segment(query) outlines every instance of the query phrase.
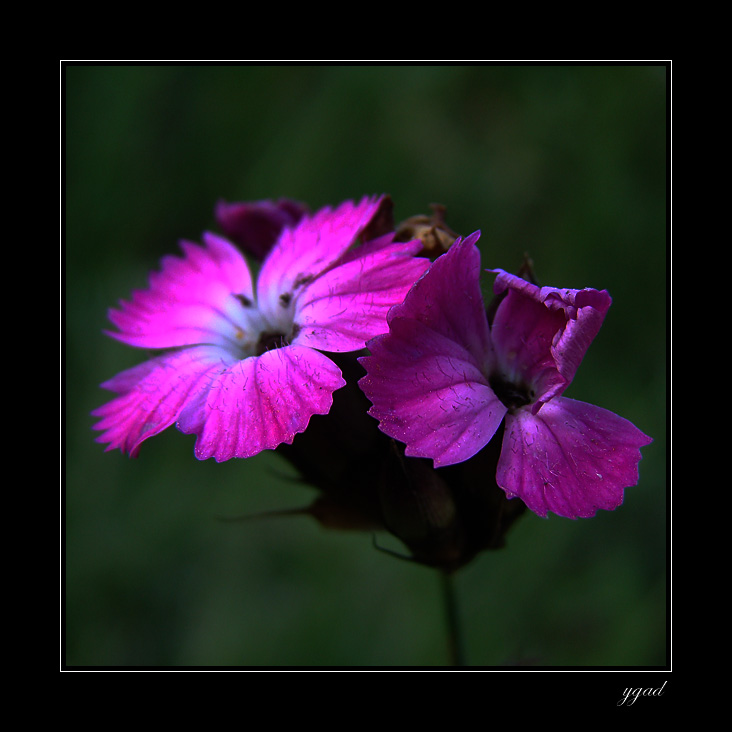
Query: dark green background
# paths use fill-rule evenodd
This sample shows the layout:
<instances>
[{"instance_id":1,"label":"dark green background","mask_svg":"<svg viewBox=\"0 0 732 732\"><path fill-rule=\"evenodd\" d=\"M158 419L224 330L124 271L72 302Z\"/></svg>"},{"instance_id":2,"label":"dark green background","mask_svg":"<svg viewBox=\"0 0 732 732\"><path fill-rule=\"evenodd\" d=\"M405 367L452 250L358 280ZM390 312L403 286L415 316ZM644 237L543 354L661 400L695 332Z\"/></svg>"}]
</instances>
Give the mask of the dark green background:
<instances>
[{"instance_id":1,"label":"dark green background","mask_svg":"<svg viewBox=\"0 0 732 732\"><path fill-rule=\"evenodd\" d=\"M509 534L507 549L480 556L456 576L468 660L475 665L663 666L666 662L666 199L666 68L654 66L69 66L65 69L66 327L65 654L68 665L165 665L441 665L448 659L438 579L432 571L376 552L369 535L326 531L305 517L229 524L215 518L304 505L314 494L284 477L293 473L272 454L222 464L193 458L193 439L172 429L146 443L136 461L94 443L89 412L110 397L97 384L148 356L105 337L106 309L144 285L162 255L178 252L177 241L212 227L215 201L293 197L315 208L372 193L391 193L398 219L428 211L430 202L446 204L450 226L463 235L480 228L484 266L515 270L528 251L543 285L607 288L615 300L567 395L616 411L655 438L640 464L640 480L617 511L580 521L526 515Z\"/></svg>"}]
</instances>

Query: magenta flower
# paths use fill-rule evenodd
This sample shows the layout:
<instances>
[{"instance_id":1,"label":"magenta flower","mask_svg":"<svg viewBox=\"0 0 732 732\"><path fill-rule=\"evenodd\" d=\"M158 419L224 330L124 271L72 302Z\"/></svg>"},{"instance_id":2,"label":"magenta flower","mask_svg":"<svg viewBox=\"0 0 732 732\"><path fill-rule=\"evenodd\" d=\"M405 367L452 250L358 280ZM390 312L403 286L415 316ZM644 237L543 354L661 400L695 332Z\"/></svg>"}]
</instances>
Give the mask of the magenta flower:
<instances>
[{"instance_id":1,"label":"magenta flower","mask_svg":"<svg viewBox=\"0 0 732 732\"><path fill-rule=\"evenodd\" d=\"M480 254L475 244L479 231L453 245L410 290L403 304L393 308L388 315L389 332L368 342L371 355L360 359L368 374L358 383L374 405L368 412L380 421L380 430L406 444L406 455L433 459L436 468L469 460L491 440L505 421L496 481L509 498L519 497L533 512L545 517L549 511L569 518L590 517L599 509L612 510L623 502L623 489L638 483L639 448L652 441L628 421L607 410L561 396L571 382L586 351L599 330L612 300L606 291L542 288L498 269L494 288L499 304L489 325L480 289Z\"/></svg>"},{"instance_id":2,"label":"magenta flower","mask_svg":"<svg viewBox=\"0 0 732 732\"><path fill-rule=\"evenodd\" d=\"M421 247L419 242L393 243L391 234L353 248L354 242L378 210L381 198L365 198L359 203L345 202L334 211L328 207L284 230L262 266L255 286L244 256L227 240L207 232L202 245L182 242L183 257L164 257L160 273L151 274L149 289L133 293L132 299L108 314L119 332L109 334L128 345L168 351L101 384L119 396L92 413L100 419L94 428L104 431L96 440L135 456L142 442L175 423L182 432L197 435L195 454L200 459L214 457L217 461L251 456L291 441L306 428L312 415L329 412L333 392L346 384L338 367L320 351L343 352L361 349L369 338L386 331L386 314L404 295L430 262L413 256Z\"/></svg>"}]
</instances>

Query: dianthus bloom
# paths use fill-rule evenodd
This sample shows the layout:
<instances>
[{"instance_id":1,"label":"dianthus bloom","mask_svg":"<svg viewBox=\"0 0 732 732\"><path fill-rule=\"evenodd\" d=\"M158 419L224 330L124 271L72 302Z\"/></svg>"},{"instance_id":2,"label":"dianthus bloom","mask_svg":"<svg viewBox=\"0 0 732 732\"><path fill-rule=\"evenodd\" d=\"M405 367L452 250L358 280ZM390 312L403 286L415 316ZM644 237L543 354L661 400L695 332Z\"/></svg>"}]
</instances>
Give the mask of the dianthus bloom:
<instances>
[{"instance_id":1,"label":"dianthus bloom","mask_svg":"<svg viewBox=\"0 0 732 732\"><path fill-rule=\"evenodd\" d=\"M104 431L96 440L135 456L142 442L176 422L181 432L197 435L195 454L200 459L214 457L217 461L247 457L292 441L295 435L305 430L312 415L329 412L333 392L346 384L338 366L321 351L344 352L362 349L368 339L387 330L386 314L391 306L402 301L407 290L429 265L428 260L413 256L422 248L420 242L394 243L392 234L353 247L356 240L378 211L381 198L365 198L359 203L345 202L336 209L325 208L284 229L262 265L255 285L243 254L225 239L207 232L202 245L182 242L183 257L164 257L160 273L151 274L149 290L134 292L131 300L110 311L109 318L119 331L109 335L129 345L149 349L168 349L164 354L123 372L101 386L119 395L92 413L101 419L94 428Z\"/></svg>"},{"instance_id":2,"label":"dianthus bloom","mask_svg":"<svg viewBox=\"0 0 732 732\"><path fill-rule=\"evenodd\" d=\"M505 421L496 481L510 499L518 496L533 512L545 517L549 511L569 518L590 517L599 509L612 510L622 503L624 488L637 484L640 448L652 440L626 420L609 411L562 396L601 325L612 300L606 291L542 288L498 269L494 289L499 303L489 324L480 289L480 254L475 244L479 231L463 240L458 240L411 289L403 303L389 311L389 332L369 342L370 356L360 359L368 374L358 383L374 405L369 413L380 421L380 430L406 444L407 456L432 458L436 467L463 462L482 450Z\"/></svg>"}]
</instances>

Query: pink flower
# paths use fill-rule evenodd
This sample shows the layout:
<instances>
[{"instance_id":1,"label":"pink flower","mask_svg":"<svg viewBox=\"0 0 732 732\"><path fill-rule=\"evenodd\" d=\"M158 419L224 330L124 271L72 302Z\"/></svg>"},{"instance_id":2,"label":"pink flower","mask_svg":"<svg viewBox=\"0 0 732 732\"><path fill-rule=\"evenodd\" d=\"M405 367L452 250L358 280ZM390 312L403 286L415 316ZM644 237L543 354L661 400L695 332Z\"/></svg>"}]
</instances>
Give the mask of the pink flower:
<instances>
[{"instance_id":1,"label":"pink flower","mask_svg":"<svg viewBox=\"0 0 732 732\"><path fill-rule=\"evenodd\" d=\"M380 421L380 430L406 444L406 455L433 459L436 468L462 462L477 454L504 427L496 480L509 498L518 497L533 511L543 517L550 511L569 518L593 516L598 509L612 510L623 502L623 489L638 483L639 448L652 441L628 421L607 410L562 396L604 319L612 300L607 292L592 289L576 290L539 287L498 269L494 289L499 303L489 324L480 289L480 254L475 244L479 231L454 244L411 289L402 305L394 307L388 315L389 332L367 343L372 355L360 359L368 374L358 383L374 405L369 413Z\"/></svg>"},{"instance_id":2,"label":"pink flower","mask_svg":"<svg viewBox=\"0 0 732 732\"><path fill-rule=\"evenodd\" d=\"M167 349L163 354L119 374L102 385L118 396L92 413L100 419L94 428L103 431L97 441L136 457L142 442L175 423L182 432L196 435L195 454L200 459L214 457L217 461L247 457L291 441L306 428L312 415L328 413L334 391L346 384L338 367L321 351L344 352L361 349L369 338L386 331L386 312L402 299L409 288L430 263L414 256L421 247L419 242L393 243L391 234L355 247L354 242L379 209L381 198L365 198L359 203L345 202L333 211L328 207L284 230L263 263L255 285L245 258L230 242L211 233L204 234L203 246L183 241L183 257L164 257L160 273L151 274L149 289L135 292L130 300L108 314L118 331L109 335L129 345L149 349Z\"/></svg>"}]
</instances>

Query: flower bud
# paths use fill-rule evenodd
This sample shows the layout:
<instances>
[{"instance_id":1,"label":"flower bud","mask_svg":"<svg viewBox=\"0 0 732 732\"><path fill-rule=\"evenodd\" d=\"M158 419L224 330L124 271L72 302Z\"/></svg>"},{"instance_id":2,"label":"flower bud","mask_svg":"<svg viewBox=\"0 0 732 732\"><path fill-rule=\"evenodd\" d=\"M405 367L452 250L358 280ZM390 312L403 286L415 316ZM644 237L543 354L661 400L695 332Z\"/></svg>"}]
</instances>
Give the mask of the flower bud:
<instances>
[{"instance_id":1,"label":"flower bud","mask_svg":"<svg viewBox=\"0 0 732 732\"><path fill-rule=\"evenodd\" d=\"M218 225L227 237L245 251L260 260L264 259L284 228L295 226L308 211L308 206L290 199L280 199L276 201L265 200L249 202L228 203L222 200L218 202L215 211L215 217Z\"/></svg>"},{"instance_id":2,"label":"flower bud","mask_svg":"<svg viewBox=\"0 0 732 732\"><path fill-rule=\"evenodd\" d=\"M314 415L306 432L297 436L291 445L281 444L276 451L295 467L304 483L318 490L318 497L303 513L312 516L325 528L365 531L386 531L403 543L412 561L451 572L471 561L479 551L503 547L506 532L526 508L521 501L509 501L493 480L485 478L495 474L501 438L466 463L436 470L429 460L405 456L403 447L378 429L378 422L367 414L368 402L356 382L365 373L353 354L332 354L348 383L333 394L333 405L328 415Z\"/></svg>"}]
</instances>

